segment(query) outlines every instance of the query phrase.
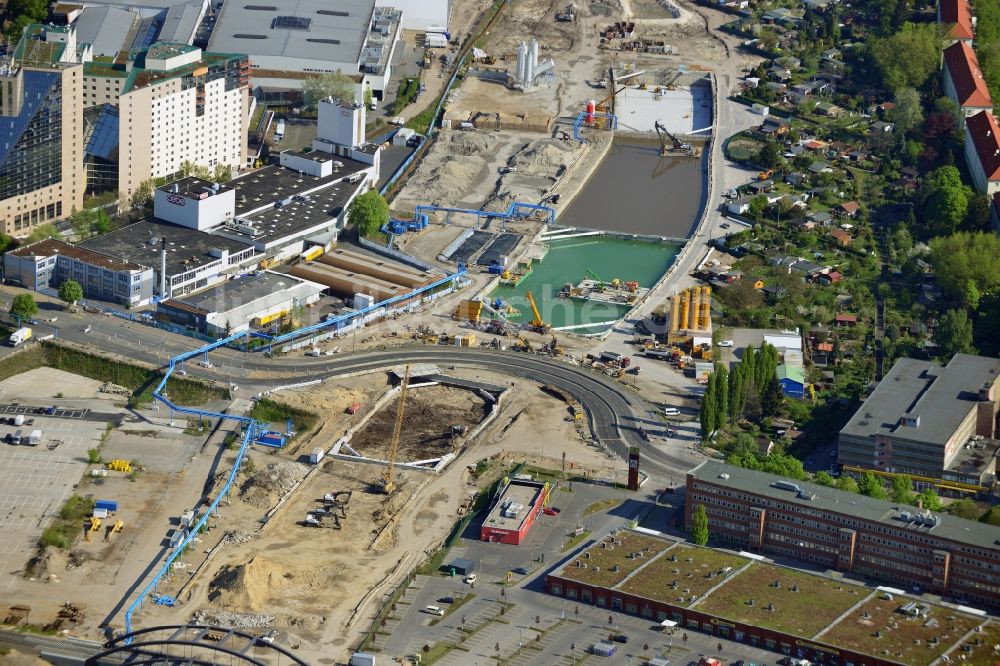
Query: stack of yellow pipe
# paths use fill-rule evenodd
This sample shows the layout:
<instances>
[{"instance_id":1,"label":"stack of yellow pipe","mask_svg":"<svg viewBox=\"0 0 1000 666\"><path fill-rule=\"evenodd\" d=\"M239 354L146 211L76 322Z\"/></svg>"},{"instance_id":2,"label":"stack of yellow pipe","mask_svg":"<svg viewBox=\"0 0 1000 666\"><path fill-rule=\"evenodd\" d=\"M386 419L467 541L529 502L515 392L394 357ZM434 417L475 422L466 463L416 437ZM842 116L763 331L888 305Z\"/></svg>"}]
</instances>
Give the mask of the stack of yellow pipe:
<instances>
[{"instance_id":1,"label":"stack of yellow pipe","mask_svg":"<svg viewBox=\"0 0 1000 666\"><path fill-rule=\"evenodd\" d=\"M685 290L681 296L681 310L680 325L686 327L689 319L690 297L689 291Z\"/></svg>"},{"instance_id":2,"label":"stack of yellow pipe","mask_svg":"<svg viewBox=\"0 0 1000 666\"><path fill-rule=\"evenodd\" d=\"M701 292L700 288L696 287L690 290L692 294L690 316L686 326L687 330L697 330L701 303Z\"/></svg>"},{"instance_id":3,"label":"stack of yellow pipe","mask_svg":"<svg viewBox=\"0 0 1000 666\"><path fill-rule=\"evenodd\" d=\"M680 307L681 298L680 294L675 294L672 296L671 317L671 323L670 332L677 331L679 327Z\"/></svg>"},{"instance_id":4,"label":"stack of yellow pipe","mask_svg":"<svg viewBox=\"0 0 1000 666\"><path fill-rule=\"evenodd\" d=\"M708 331L710 322L711 288L706 285L701 287L702 295L699 329Z\"/></svg>"}]
</instances>

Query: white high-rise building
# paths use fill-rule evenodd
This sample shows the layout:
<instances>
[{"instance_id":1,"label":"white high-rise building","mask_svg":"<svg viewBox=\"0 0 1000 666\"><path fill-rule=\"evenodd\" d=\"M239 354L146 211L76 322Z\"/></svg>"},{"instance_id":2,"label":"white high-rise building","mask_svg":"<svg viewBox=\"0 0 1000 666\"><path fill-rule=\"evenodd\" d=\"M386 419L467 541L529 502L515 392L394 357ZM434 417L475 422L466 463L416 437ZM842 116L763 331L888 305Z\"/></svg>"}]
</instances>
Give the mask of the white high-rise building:
<instances>
[{"instance_id":1,"label":"white high-rise building","mask_svg":"<svg viewBox=\"0 0 1000 666\"><path fill-rule=\"evenodd\" d=\"M91 104L118 104L118 192L124 203L144 181L177 173L186 161L210 168L223 164L237 169L246 164L249 97L247 56L206 53L190 45L157 43L134 61L119 67L90 63L85 67L85 85L98 98L89 100Z\"/></svg>"}]
</instances>

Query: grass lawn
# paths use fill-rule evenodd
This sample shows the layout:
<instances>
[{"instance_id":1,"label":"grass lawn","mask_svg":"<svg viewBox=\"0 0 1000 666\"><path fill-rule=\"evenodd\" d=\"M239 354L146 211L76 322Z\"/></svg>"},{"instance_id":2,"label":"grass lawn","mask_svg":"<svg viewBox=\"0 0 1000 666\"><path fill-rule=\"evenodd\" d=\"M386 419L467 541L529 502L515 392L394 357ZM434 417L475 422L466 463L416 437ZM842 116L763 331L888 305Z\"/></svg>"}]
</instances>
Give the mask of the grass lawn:
<instances>
[{"instance_id":1,"label":"grass lawn","mask_svg":"<svg viewBox=\"0 0 1000 666\"><path fill-rule=\"evenodd\" d=\"M622 584L618 589L650 599L686 606L693 601L692 597L700 597L712 587L720 583L725 575L731 575L732 571L727 574L720 574L727 566L734 571L748 562L745 558L705 548L696 548L685 546L677 546L660 556L640 573ZM677 589L672 589L672 582L677 581Z\"/></svg>"},{"instance_id":2,"label":"grass lawn","mask_svg":"<svg viewBox=\"0 0 1000 666\"><path fill-rule=\"evenodd\" d=\"M984 627L982 631L974 634L967 641L963 642L953 654L953 658L956 656L965 663L974 664L993 664L1000 663L1000 650L995 649L1000 643L1000 624L990 623Z\"/></svg>"},{"instance_id":3,"label":"grass lawn","mask_svg":"<svg viewBox=\"0 0 1000 666\"><path fill-rule=\"evenodd\" d=\"M612 537L607 537L579 555L563 568L561 575L569 579L584 582L595 586L612 587L621 582L624 578L644 564L657 554L666 550L670 543L664 540L628 531L620 531ZM641 557L630 557L630 553L643 552ZM577 566L576 561L586 566Z\"/></svg>"},{"instance_id":4,"label":"grass lawn","mask_svg":"<svg viewBox=\"0 0 1000 666\"><path fill-rule=\"evenodd\" d=\"M583 515L589 515L600 512L605 512L622 504L624 500L617 498L608 498L610 499L601 500L593 503L586 508Z\"/></svg>"},{"instance_id":5,"label":"grass lawn","mask_svg":"<svg viewBox=\"0 0 1000 666\"><path fill-rule=\"evenodd\" d=\"M754 564L750 568L731 578L720 588L716 590L697 606L698 610L729 619L781 631L809 639L866 596L868 589L839 582L820 576L768 564ZM775 581L780 581L780 587L774 587Z\"/></svg>"},{"instance_id":6,"label":"grass lawn","mask_svg":"<svg viewBox=\"0 0 1000 666\"><path fill-rule=\"evenodd\" d=\"M981 621L977 619L943 607L929 606L930 612L926 618L911 618L897 612L898 608L911 600L904 597L898 597L892 600L873 598L854 611L822 636L822 642L916 666L922 666L932 662ZM981 661L968 663L993 663L993 658L985 662Z\"/></svg>"}]
</instances>

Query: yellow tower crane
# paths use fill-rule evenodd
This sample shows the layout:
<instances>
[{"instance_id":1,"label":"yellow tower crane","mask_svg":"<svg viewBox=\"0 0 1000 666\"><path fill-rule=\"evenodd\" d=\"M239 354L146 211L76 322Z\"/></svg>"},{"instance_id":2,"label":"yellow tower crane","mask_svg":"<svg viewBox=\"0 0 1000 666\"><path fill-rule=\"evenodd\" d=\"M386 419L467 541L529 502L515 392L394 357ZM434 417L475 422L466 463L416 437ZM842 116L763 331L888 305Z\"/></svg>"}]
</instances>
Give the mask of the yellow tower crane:
<instances>
[{"instance_id":1,"label":"yellow tower crane","mask_svg":"<svg viewBox=\"0 0 1000 666\"><path fill-rule=\"evenodd\" d=\"M405 410L405 400L407 396L411 367L408 363L405 368L400 388L395 422L390 442L390 446L387 469L383 474L383 489L386 494L390 494L395 490L394 474Z\"/></svg>"}]
</instances>

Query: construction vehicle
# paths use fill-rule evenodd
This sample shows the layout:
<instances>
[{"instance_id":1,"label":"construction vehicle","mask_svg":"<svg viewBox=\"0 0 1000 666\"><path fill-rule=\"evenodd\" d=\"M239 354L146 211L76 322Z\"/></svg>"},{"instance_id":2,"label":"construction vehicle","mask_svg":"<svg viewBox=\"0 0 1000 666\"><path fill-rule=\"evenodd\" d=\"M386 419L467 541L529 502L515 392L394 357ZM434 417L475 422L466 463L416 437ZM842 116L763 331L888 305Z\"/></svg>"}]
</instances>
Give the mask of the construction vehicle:
<instances>
[{"instance_id":1,"label":"construction vehicle","mask_svg":"<svg viewBox=\"0 0 1000 666\"><path fill-rule=\"evenodd\" d=\"M575 19L575 7L573 4L569 4L562 10L555 13L555 20L558 22L573 22Z\"/></svg>"},{"instance_id":2,"label":"construction vehicle","mask_svg":"<svg viewBox=\"0 0 1000 666\"><path fill-rule=\"evenodd\" d=\"M539 311L535 300L531 292L529 290L526 294L534 319L529 324L530 328L540 333L546 333L551 329L551 325L547 324L542 318Z\"/></svg>"},{"instance_id":3,"label":"construction vehicle","mask_svg":"<svg viewBox=\"0 0 1000 666\"><path fill-rule=\"evenodd\" d=\"M528 352L532 351L532 346L529 341L522 336L518 335L516 339L517 344L514 347L515 350Z\"/></svg>"},{"instance_id":4,"label":"construction vehicle","mask_svg":"<svg viewBox=\"0 0 1000 666\"><path fill-rule=\"evenodd\" d=\"M557 338L554 336L552 336L549 346L549 351L553 356L557 356L561 355L565 353L565 351L562 347L558 346Z\"/></svg>"},{"instance_id":5,"label":"construction vehicle","mask_svg":"<svg viewBox=\"0 0 1000 666\"><path fill-rule=\"evenodd\" d=\"M346 518L346 511L353 491L338 491L331 493L326 493L323 498L324 510L329 513L339 510L342 518Z\"/></svg>"},{"instance_id":6,"label":"construction vehicle","mask_svg":"<svg viewBox=\"0 0 1000 666\"><path fill-rule=\"evenodd\" d=\"M653 123L661 144L660 157L666 156L672 152L689 154L693 151L691 144L682 142L671 133L658 120ZM667 138L672 143L668 149Z\"/></svg>"},{"instance_id":7,"label":"construction vehicle","mask_svg":"<svg viewBox=\"0 0 1000 666\"><path fill-rule=\"evenodd\" d=\"M395 422L390 442L389 454L387 467L382 476L383 481L382 489L388 496L395 490L394 474L405 410L405 402L408 390L411 367L408 363L404 371L404 375L401 382Z\"/></svg>"},{"instance_id":8,"label":"construction vehicle","mask_svg":"<svg viewBox=\"0 0 1000 666\"><path fill-rule=\"evenodd\" d=\"M307 513L303 521L303 525L309 527L323 527L340 530L342 527L339 517L331 511L320 509Z\"/></svg>"},{"instance_id":9,"label":"construction vehicle","mask_svg":"<svg viewBox=\"0 0 1000 666\"><path fill-rule=\"evenodd\" d=\"M762 181L766 180L770 178L774 175L774 169L766 169L768 170L761 171L758 175L758 181Z\"/></svg>"},{"instance_id":10,"label":"construction vehicle","mask_svg":"<svg viewBox=\"0 0 1000 666\"><path fill-rule=\"evenodd\" d=\"M126 473L130 473L132 470L129 461L124 460L120 459L116 459L107 463L107 469Z\"/></svg>"},{"instance_id":11,"label":"construction vehicle","mask_svg":"<svg viewBox=\"0 0 1000 666\"><path fill-rule=\"evenodd\" d=\"M106 533L104 539L106 542L111 540L111 535L122 532L124 527L124 522L119 519L114 524Z\"/></svg>"},{"instance_id":12,"label":"construction vehicle","mask_svg":"<svg viewBox=\"0 0 1000 666\"><path fill-rule=\"evenodd\" d=\"M591 269L586 267L585 273L593 278L596 282L595 288L599 290L604 290L607 286L606 282Z\"/></svg>"},{"instance_id":13,"label":"construction vehicle","mask_svg":"<svg viewBox=\"0 0 1000 666\"><path fill-rule=\"evenodd\" d=\"M84 535L84 539L88 542L91 541L92 534L100 530L102 522L100 518L94 517L89 517L89 526L87 530Z\"/></svg>"}]
</instances>

